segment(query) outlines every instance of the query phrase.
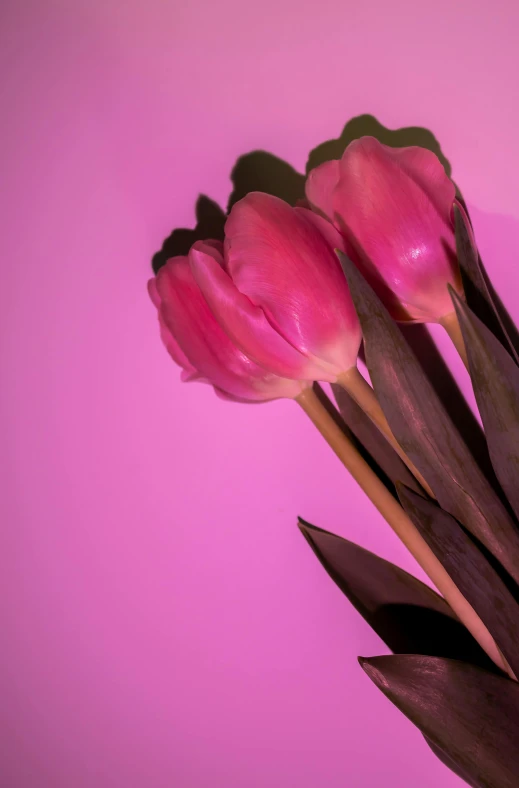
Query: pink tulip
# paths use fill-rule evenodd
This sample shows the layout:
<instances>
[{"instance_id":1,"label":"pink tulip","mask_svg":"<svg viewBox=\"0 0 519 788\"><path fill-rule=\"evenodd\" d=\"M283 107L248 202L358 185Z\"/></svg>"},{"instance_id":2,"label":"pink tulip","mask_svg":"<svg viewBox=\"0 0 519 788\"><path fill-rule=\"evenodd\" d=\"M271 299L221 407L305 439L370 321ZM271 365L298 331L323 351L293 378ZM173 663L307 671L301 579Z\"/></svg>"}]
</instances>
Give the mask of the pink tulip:
<instances>
[{"instance_id":1,"label":"pink tulip","mask_svg":"<svg viewBox=\"0 0 519 788\"><path fill-rule=\"evenodd\" d=\"M173 360L183 369L181 379L185 381L197 380L210 383L221 397L241 401L264 401L282 397L296 397L309 384L302 381L280 377L263 368L250 359L236 346L217 322L194 279L186 256L171 258L148 285L150 296L158 311L160 330L162 339ZM207 241L205 247L221 254L221 242Z\"/></svg>"},{"instance_id":2,"label":"pink tulip","mask_svg":"<svg viewBox=\"0 0 519 788\"><path fill-rule=\"evenodd\" d=\"M421 322L436 322L454 310L447 287L450 283L461 295L462 287L456 257L452 210L455 197L455 188L437 157L428 150L417 147L394 149L379 143L375 138L365 137L350 143L340 161L329 161L312 171L307 179L306 196L315 210L330 220L343 237L348 253L370 282L396 320Z\"/></svg>"},{"instance_id":3,"label":"pink tulip","mask_svg":"<svg viewBox=\"0 0 519 788\"><path fill-rule=\"evenodd\" d=\"M340 374L355 365L361 339L360 328L346 282L333 250L343 246L340 236L328 222L305 208L293 208L278 198L260 193L250 193L234 206L226 223L224 250L203 242L196 243L188 255L193 275L211 311L226 334L247 356L263 367L278 375L299 380L335 381Z\"/></svg>"}]
</instances>

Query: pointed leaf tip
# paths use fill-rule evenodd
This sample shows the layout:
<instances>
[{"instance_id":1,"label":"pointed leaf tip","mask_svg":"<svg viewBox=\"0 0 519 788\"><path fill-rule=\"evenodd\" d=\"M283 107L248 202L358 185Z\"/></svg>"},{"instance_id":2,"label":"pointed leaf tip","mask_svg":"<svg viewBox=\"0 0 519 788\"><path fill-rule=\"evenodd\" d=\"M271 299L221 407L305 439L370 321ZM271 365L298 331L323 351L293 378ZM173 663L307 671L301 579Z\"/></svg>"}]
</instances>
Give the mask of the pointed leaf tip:
<instances>
[{"instance_id":1,"label":"pointed leaf tip","mask_svg":"<svg viewBox=\"0 0 519 788\"><path fill-rule=\"evenodd\" d=\"M303 522L299 529L319 561L330 577L372 628L394 653L418 653L457 658L493 669L492 663L467 630L454 615L451 609L442 597L408 573L350 541Z\"/></svg>"},{"instance_id":2,"label":"pointed leaf tip","mask_svg":"<svg viewBox=\"0 0 519 788\"><path fill-rule=\"evenodd\" d=\"M459 773L473 785L500 788L517 788L519 772L519 684L464 663L452 660L414 655L371 657L362 663L363 669L384 694L396 705L447 758L448 765L455 764Z\"/></svg>"},{"instance_id":3,"label":"pointed leaf tip","mask_svg":"<svg viewBox=\"0 0 519 788\"><path fill-rule=\"evenodd\" d=\"M375 666L372 664L372 660L377 658L358 657L358 661L360 666L367 675L378 685L380 679L380 675L377 671Z\"/></svg>"},{"instance_id":4,"label":"pointed leaf tip","mask_svg":"<svg viewBox=\"0 0 519 788\"><path fill-rule=\"evenodd\" d=\"M341 265L343 271L347 279L350 272L352 268L356 270L356 268L354 264L348 256L343 251L339 249L335 249L335 252L338 258Z\"/></svg>"}]
</instances>

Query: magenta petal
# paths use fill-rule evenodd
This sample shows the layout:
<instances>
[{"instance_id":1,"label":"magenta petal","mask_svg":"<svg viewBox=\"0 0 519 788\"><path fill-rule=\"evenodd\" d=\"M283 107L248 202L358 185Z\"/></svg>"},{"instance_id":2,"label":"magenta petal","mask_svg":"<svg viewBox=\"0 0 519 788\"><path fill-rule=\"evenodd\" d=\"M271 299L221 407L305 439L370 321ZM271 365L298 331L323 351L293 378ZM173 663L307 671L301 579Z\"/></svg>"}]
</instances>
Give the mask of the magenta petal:
<instances>
[{"instance_id":1,"label":"magenta petal","mask_svg":"<svg viewBox=\"0 0 519 788\"><path fill-rule=\"evenodd\" d=\"M447 199L454 196L453 185L445 184L437 167L432 167L430 157L413 152L406 154L383 145L372 138L364 138L349 145L340 161L340 181L333 194L334 209L339 228L357 248L364 270L374 287L381 280L380 294L397 319L403 319L398 310L405 309L410 320L436 320L453 309L446 285L458 286L454 236ZM430 193L437 190L438 181L442 183L439 192L432 200ZM417 167L425 162L426 168L417 176ZM388 291L394 295L387 299Z\"/></svg>"},{"instance_id":2,"label":"magenta petal","mask_svg":"<svg viewBox=\"0 0 519 788\"><path fill-rule=\"evenodd\" d=\"M346 240L339 232L329 220L311 210L301 207L296 207L295 212L306 221L310 222L314 226L327 242L329 247L332 252L338 249L348 254L348 245Z\"/></svg>"},{"instance_id":3,"label":"magenta petal","mask_svg":"<svg viewBox=\"0 0 519 788\"><path fill-rule=\"evenodd\" d=\"M153 303L159 311L158 315L161 339L168 352L177 365L183 368L182 379L194 379L198 374L196 370L191 364L165 323L160 313L161 299L157 289L156 278L148 280L148 292Z\"/></svg>"},{"instance_id":4,"label":"magenta petal","mask_svg":"<svg viewBox=\"0 0 519 788\"><path fill-rule=\"evenodd\" d=\"M191 369L196 370L198 375L235 397L253 401L297 396L302 388L301 382L277 377L255 363L236 347L215 319L193 277L187 258L177 258L168 262L159 272L156 279L156 287L160 300L160 315L168 331L189 361Z\"/></svg>"},{"instance_id":5,"label":"magenta petal","mask_svg":"<svg viewBox=\"0 0 519 788\"><path fill-rule=\"evenodd\" d=\"M432 151L416 146L404 148L389 149L388 153L394 157L404 171L409 175L428 197L430 201L435 207L439 215L447 222L452 223L451 211L456 194L455 186L447 175L443 166L438 158Z\"/></svg>"},{"instance_id":6,"label":"magenta petal","mask_svg":"<svg viewBox=\"0 0 519 788\"><path fill-rule=\"evenodd\" d=\"M254 304L261 307L271 325L294 347L321 367L320 380L334 380L340 372L351 367L355 363L360 341L360 328L343 273L331 247L305 209L294 209L278 198L260 193L250 193L233 207L226 224L225 264L236 288Z\"/></svg>"},{"instance_id":7,"label":"magenta petal","mask_svg":"<svg viewBox=\"0 0 519 788\"><path fill-rule=\"evenodd\" d=\"M332 198L333 192L339 180L339 162L335 159L322 164L311 171L308 176L306 181L305 190L306 197L311 205L324 216L333 221L333 202Z\"/></svg>"},{"instance_id":8,"label":"magenta petal","mask_svg":"<svg viewBox=\"0 0 519 788\"><path fill-rule=\"evenodd\" d=\"M182 367L187 376L191 379L193 375L197 375L197 370L193 367L166 325L163 318L159 312L159 317L160 335L164 345L175 363ZM183 379L188 379L184 377Z\"/></svg>"},{"instance_id":9,"label":"magenta petal","mask_svg":"<svg viewBox=\"0 0 519 788\"><path fill-rule=\"evenodd\" d=\"M211 310L226 333L238 347L252 359L265 368L276 374L296 379L318 379L322 373L322 369L310 361L293 347L272 327L261 308L253 304L250 299L239 291L228 274L223 268L223 260L213 250L200 243L196 243L190 251L189 258L192 274Z\"/></svg>"},{"instance_id":10,"label":"magenta petal","mask_svg":"<svg viewBox=\"0 0 519 788\"><path fill-rule=\"evenodd\" d=\"M217 387L214 387L214 390L218 398L227 401L235 402L245 404L260 404L264 402L270 401L273 397L266 397L262 399L258 399L252 400L241 397L235 396Z\"/></svg>"},{"instance_id":11,"label":"magenta petal","mask_svg":"<svg viewBox=\"0 0 519 788\"><path fill-rule=\"evenodd\" d=\"M160 297L157 290L156 283L156 278L154 277L148 281L148 292L151 300L154 306L158 309L160 306Z\"/></svg>"}]
</instances>

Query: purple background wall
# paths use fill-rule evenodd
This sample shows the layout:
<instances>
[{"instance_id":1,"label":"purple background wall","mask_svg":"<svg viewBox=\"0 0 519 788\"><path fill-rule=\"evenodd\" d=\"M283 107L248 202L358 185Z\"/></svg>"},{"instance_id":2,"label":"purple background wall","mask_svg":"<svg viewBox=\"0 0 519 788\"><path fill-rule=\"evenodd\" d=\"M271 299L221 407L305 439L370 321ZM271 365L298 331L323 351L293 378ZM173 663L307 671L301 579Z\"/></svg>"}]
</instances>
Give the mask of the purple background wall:
<instances>
[{"instance_id":1,"label":"purple background wall","mask_svg":"<svg viewBox=\"0 0 519 788\"><path fill-rule=\"evenodd\" d=\"M208 1L121 0L4 0L1 11L2 157L1 417L2 421L3 614L1 783L8 788L266 788L272 786L453 788L461 783L433 758L417 731L382 697L357 666L356 657L386 651L322 571L295 527L296 514L347 536L414 572L413 562L292 402L251 407L222 403L207 387L182 385L157 338L156 320L145 290L150 257L174 226L192 226L195 197L202 191L224 206L231 188L229 174L238 155L258 147L269 150L303 171L309 149L338 134L349 117L372 112L387 126L422 125L435 132L470 205L480 245L498 290L514 316L519 317L518 48L519 6L514 2L457 2L265 0L259 5L233 0Z\"/></svg>"}]
</instances>

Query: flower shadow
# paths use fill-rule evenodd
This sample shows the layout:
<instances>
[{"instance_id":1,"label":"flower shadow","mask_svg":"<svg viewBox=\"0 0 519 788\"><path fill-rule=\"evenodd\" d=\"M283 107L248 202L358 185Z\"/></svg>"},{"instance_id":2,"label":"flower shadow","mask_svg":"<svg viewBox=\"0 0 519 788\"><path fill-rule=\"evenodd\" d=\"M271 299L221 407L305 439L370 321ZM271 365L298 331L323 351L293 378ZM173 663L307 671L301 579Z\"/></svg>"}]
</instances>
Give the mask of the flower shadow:
<instances>
[{"instance_id":1,"label":"flower shadow","mask_svg":"<svg viewBox=\"0 0 519 788\"><path fill-rule=\"evenodd\" d=\"M256 150L240 156L235 163L230 176L233 187L225 212L218 204L205 195L200 195L195 206L196 225L193 229L175 227L152 258L152 267L155 273L170 257L187 254L192 244L199 240L210 238L222 239L226 215L235 203L252 191L261 191L278 197L293 205L304 199L305 179L310 170L329 160L339 158L350 142L363 136L374 136L382 143L394 147L416 145L429 149L437 155L450 177L451 171L450 164L442 151L439 143L431 131L421 127L408 127L392 130L384 126L372 115L364 114L353 118L347 122L340 136L321 143L310 152L304 174L299 172L284 160L266 151Z\"/></svg>"}]
</instances>

